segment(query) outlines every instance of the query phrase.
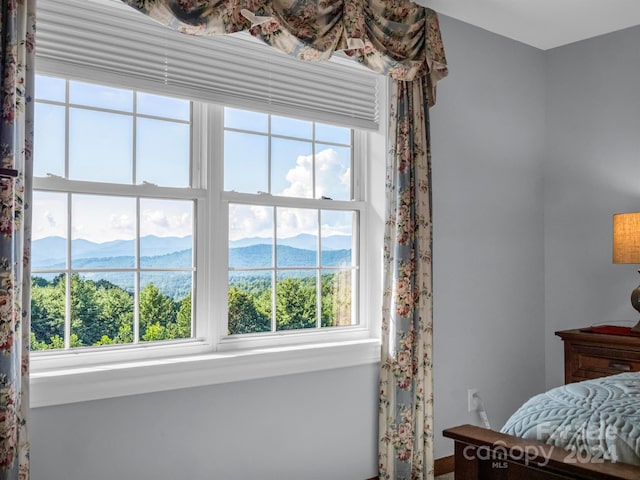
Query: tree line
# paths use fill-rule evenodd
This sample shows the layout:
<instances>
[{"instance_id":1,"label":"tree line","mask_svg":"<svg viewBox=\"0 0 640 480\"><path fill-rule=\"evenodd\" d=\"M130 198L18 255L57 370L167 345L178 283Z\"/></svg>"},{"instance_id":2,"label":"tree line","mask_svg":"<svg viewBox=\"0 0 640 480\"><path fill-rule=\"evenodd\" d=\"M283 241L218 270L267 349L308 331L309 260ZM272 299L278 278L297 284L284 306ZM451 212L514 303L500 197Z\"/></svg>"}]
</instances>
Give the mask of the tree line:
<instances>
[{"instance_id":1,"label":"tree line","mask_svg":"<svg viewBox=\"0 0 640 480\"><path fill-rule=\"evenodd\" d=\"M271 281L262 279L236 281L229 286L228 300L229 310L229 334L252 333L270 331L273 309ZM317 318L318 304L315 277L279 279L276 283L275 308L276 330L291 330L313 328L317 327ZM350 271L321 275L320 323L322 327L351 325L351 282Z\"/></svg>"},{"instance_id":2,"label":"tree line","mask_svg":"<svg viewBox=\"0 0 640 480\"><path fill-rule=\"evenodd\" d=\"M71 347L93 346L132 343L133 338L134 294L104 280L90 280L81 278L78 274L71 274L71 295L70 316L71 330L70 341ZM191 337L191 293L177 301L163 294L154 283L149 283L140 291L139 322L139 338L143 341L165 340ZM31 350L37 350L64 348L65 294L66 284L65 275L61 274L49 281L40 277L33 277L31 297Z\"/></svg>"},{"instance_id":3,"label":"tree line","mask_svg":"<svg viewBox=\"0 0 640 480\"><path fill-rule=\"evenodd\" d=\"M70 333L70 347L94 346L133 343L134 294L106 280L85 279L74 272L71 276ZM191 337L191 293L177 300L165 295L154 283L148 283L139 293L139 337L141 341L171 340ZM62 274L48 280L35 275L32 279L31 322L31 350L43 350L64 348L64 331L66 304L66 276ZM273 311L271 281L263 279L242 279L230 284L228 292L228 334L240 334L270 331ZM276 282L275 309L277 330L316 328L318 303L315 277L282 279ZM351 277L349 271L321 275L321 326L351 325Z\"/></svg>"}]
</instances>

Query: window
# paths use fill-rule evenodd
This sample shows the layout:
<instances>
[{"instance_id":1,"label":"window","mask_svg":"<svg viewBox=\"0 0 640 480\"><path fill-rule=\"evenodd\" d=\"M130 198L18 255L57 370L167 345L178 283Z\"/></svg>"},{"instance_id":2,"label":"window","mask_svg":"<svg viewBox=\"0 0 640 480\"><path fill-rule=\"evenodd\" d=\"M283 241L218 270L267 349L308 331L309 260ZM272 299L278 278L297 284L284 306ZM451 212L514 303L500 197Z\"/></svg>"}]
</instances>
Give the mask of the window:
<instances>
[{"instance_id":1,"label":"window","mask_svg":"<svg viewBox=\"0 0 640 480\"><path fill-rule=\"evenodd\" d=\"M357 324L358 264L357 240L362 203L354 201L353 175L354 167L351 129L271 115L226 108L224 118L224 198L228 200L229 242L228 331L230 335L351 326Z\"/></svg>"},{"instance_id":2,"label":"window","mask_svg":"<svg viewBox=\"0 0 640 480\"><path fill-rule=\"evenodd\" d=\"M31 350L71 349L82 347L127 344L192 337L192 301L196 268L193 260L194 224L197 190L191 187L191 103L187 101L125 89L38 75L36 86L36 116L34 176L40 178L33 198L32 295Z\"/></svg>"},{"instance_id":3,"label":"window","mask_svg":"<svg viewBox=\"0 0 640 480\"><path fill-rule=\"evenodd\" d=\"M380 361L377 328L384 206L384 135L379 130L379 117L384 119L386 80L344 58L325 62L300 62L244 34L204 37L170 31L118 1L42 0L38 4L35 159L32 261L33 287L31 379L31 407L373 363Z\"/></svg>"},{"instance_id":4,"label":"window","mask_svg":"<svg viewBox=\"0 0 640 480\"><path fill-rule=\"evenodd\" d=\"M202 331L221 331L220 338L304 332L359 326L359 232L365 204L361 200L357 179L360 166L354 157L354 131L348 128L253 111L219 107L128 89L39 74L36 87L34 234L32 266L32 350L62 350L202 338ZM209 289L228 292L224 308L196 309L193 300L198 293L208 296L198 283L198 272L228 271L225 282L213 281ZM196 227L227 233L227 257L199 254ZM204 170L205 157L197 142L222 143L210 162L222 166L222 178L211 178L211 185L222 185L219 197L194 173ZM195 107L224 118L219 131L191 112ZM213 225L214 212L222 212L220 225ZM197 211L201 212L202 225L196 225Z\"/></svg>"}]
</instances>

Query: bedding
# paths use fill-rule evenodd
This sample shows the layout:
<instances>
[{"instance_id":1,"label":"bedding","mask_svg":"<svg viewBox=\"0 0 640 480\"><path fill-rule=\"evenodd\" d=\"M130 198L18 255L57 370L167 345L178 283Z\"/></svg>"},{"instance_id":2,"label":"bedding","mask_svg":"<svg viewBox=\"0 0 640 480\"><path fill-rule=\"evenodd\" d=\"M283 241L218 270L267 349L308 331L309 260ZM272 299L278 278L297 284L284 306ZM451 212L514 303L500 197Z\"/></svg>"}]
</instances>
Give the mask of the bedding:
<instances>
[{"instance_id":1,"label":"bedding","mask_svg":"<svg viewBox=\"0 0 640 480\"><path fill-rule=\"evenodd\" d=\"M522 438L536 440L570 451L566 459L575 463L600 462L604 460L640 465L640 372L630 372L617 375L574 383L555 388L532 398L519 408L504 425L501 432Z\"/></svg>"}]
</instances>

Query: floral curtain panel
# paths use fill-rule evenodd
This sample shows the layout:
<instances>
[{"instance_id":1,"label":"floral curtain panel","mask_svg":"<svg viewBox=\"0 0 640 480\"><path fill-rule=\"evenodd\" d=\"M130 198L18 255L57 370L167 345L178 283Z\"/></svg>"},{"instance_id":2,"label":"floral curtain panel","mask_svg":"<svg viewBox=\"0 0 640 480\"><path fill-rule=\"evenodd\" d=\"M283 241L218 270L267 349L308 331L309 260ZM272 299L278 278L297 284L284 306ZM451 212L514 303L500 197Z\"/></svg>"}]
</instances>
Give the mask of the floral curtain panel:
<instances>
[{"instance_id":1,"label":"floral curtain panel","mask_svg":"<svg viewBox=\"0 0 640 480\"><path fill-rule=\"evenodd\" d=\"M447 75L447 65L436 12L405 0L121 0L175 30L194 35L217 35L247 30L253 35L288 54L307 61L325 60L340 50L372 70L393 78L389 134L391 149L387 161L386 199L387 203L384 256L385 275L383 304L379 428L379 476L382 480L433 479L433 407L432 364L431 165L428 109L435 104L435 88L438 81Z\"/></svg>"},{"instance_id":2,"label":"floral curtain panel","mask_svg":"<svg viewBox=\"0 0 640 480\"><path fill-rule=\"evenodd\" d=\"M433 479L433 397L432 364L432 257L431 164L428 100L429 89L425 79L419 78L411 82L393 81L389 134L396 140L387 158L386 179L386 222L384 244L384 281L379 417L379 478L383 480L418 479Z\"/></svg>"},{"instance_id":3,"label":"floral curtain panel","mask_svg":"<svg viewBox=\"0 0 640 480\"><path fill-rule=\"evenodd\" d=\"M28 386L29 309L30 303L30 251L31 223L30 212L32 167L34 60L35 0L4 0L2 4L0 29L1 47L1 76L2 108L0 122L0 149L2 163L0 167L18 171L17 178L0 178L0 479L25 480L29 478L29 451L27 435L27 415L29 403Z\"/></svg>"}]
</instances>

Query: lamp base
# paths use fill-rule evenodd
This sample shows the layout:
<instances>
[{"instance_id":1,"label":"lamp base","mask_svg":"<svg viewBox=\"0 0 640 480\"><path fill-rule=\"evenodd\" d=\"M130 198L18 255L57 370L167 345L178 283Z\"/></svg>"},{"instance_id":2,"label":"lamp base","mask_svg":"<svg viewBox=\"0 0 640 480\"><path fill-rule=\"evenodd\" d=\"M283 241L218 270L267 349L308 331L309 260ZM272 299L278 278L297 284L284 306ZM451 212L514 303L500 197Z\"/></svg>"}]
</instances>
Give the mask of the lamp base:
<instances>
[{"instance_id":1,"label":"lamp base","mask_svg":"<svg viewBox=\"0 0 640 480\"><path fill-rule=\"evenodd\" d=\"M632 291L631 296L631 303L634 309L636 309L640 314L640 284L637 288ZM630 330L640 333L640 321ZM638 270L639 275L640 274L640 270Z\"/></svg>"}]
</instances>

